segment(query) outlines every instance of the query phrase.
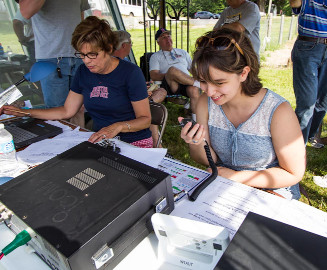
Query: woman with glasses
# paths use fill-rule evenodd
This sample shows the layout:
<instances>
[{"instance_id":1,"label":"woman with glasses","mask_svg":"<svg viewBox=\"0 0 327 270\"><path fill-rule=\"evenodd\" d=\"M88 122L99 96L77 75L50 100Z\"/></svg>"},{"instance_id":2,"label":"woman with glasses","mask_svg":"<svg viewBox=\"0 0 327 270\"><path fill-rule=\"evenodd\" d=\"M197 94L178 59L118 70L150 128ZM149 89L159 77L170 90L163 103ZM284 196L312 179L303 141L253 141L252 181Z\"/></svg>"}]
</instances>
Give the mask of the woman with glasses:
<instances>
[{"instance_id":1,"label":"woman with glasses","mask_svg":"<svg viewBox=\"0 0 327 270\"><path fill-rule=\"evenodd\" d=\"M271 190L289 199L300 199L298 182L302 179L305 171L305 150L303 142L303 138L297 118L290 104L282 97L270 90L263 87L258 76L259 70L259 63L250 41L244 34L226 28L206 33L197 40L192 65L192 73L194 78L200 81L204 94L200 97L196 111L198 123L192 129L190 122L181 130L181 136L189 145L192 158L201 164L209 165L203 146L207 141L220 176L254 187Z\"/></svg>"},{"instance_id":2,"label":"woman with glasses","mask_svg":"<svg viewBox=\"0 0 327 270\"><path fill-rule=\"evenodd\" d=\"M75 56L82 59L85 64L80 66L75 75L71 89L64 105L65 106L43 110L33 109L28 111L32 117L37 118L53 120L58 119L65 119L73 117L83 104L93 120L93 130L96 131L89 139L90 142L96 142L106 138L112 138L118 136L123 141L141 147L153 147L152 137L149 128L151 121L151 116L147 92L147 88L143 74L140 68L134 64L117 58L112 55L117 43L117 38L106 20L102 20L94 16L90 16L81 22L75 29L72 36L72 45L76 51ZM6 108L10 108L5 106L3 110L6 114Z\"/></svg>"}]
</instances>

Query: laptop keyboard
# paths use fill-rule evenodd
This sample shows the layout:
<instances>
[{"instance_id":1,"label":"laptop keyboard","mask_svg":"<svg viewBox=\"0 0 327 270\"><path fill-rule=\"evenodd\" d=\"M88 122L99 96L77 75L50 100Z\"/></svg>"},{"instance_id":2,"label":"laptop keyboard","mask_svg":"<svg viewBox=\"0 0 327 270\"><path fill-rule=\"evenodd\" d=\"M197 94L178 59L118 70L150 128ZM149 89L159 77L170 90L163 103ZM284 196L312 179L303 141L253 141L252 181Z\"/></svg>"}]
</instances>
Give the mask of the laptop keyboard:
<instances>
[{"instance_id":1,"label":"laptop keyboard","mask_svg":"<svg viewBox=\"0 0 327 270\"><path fill-rule=\"evenodd\" d=\"M6 130L10 132L12 134L14 142L17 143L18 143L29 140L38 136L38 135L28 131L19 127L15 126L6 125Z\"/></svg>"}]
</instances>

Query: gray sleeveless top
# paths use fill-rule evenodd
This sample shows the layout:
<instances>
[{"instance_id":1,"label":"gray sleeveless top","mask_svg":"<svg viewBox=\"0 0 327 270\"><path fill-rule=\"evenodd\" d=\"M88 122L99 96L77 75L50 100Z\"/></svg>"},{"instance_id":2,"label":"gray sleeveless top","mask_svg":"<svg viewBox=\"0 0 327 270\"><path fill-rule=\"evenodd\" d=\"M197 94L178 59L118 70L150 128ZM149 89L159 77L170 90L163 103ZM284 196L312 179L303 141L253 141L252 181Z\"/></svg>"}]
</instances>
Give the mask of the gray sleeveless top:
<instances>
[{"instance_id":1,"label":"gray sleeveless top","mask_svg":"<svg viewBox=\"0 0 327 270\"><path fill-rule=\"evenodd\" d=\"M242 123L236 128L227 118L221 106L217 105L209 98L208 99L209 120L208 121L210 141L213 149L219 157L223 166L237 171L242 170L252 170L257 171L278 166L278 161L273 147L270 130L272 117L277 107L282 103L287 101L282 97L268 89L266 94L258 107L251 117L246 121ZM298 193L296 197L300 195Z\"/></svg>"}]
</instances>

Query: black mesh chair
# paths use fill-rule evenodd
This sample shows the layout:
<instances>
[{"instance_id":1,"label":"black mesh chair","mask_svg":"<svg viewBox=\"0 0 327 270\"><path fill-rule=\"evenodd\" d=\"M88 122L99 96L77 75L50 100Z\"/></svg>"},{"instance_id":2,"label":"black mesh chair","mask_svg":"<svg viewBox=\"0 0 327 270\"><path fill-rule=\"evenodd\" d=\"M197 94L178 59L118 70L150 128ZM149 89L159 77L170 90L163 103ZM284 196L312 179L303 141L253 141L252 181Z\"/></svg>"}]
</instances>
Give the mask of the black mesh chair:
<instances>
[{"instance_id":1,"label":"black mesh chair","mask_svg":"<svg viewBox=\"0 0 327 270\"><path fill-rule=\"evenodd\" d=\"M140 57L140 67L143 73L146 80L146 81L150 81L149 66L150 57L152 56L153 52L147 52L149 53L144 53L144 55Z\"/></svg>"},{"instance_id":2,"label":"black mesh chair","mask_svg":"<svg viewBox=\"0 0 327 270\"><path fill-rule=\"evenodd\" d=\"M156 103L151 101L150 103L151 117L151 124L156 125L158 126L159 132L159 136L157 144L154 147L158 148L161 142L165 128L168 117L168 112L166 108L163 104L159 103Z\"/></svg>"}]
</instances>

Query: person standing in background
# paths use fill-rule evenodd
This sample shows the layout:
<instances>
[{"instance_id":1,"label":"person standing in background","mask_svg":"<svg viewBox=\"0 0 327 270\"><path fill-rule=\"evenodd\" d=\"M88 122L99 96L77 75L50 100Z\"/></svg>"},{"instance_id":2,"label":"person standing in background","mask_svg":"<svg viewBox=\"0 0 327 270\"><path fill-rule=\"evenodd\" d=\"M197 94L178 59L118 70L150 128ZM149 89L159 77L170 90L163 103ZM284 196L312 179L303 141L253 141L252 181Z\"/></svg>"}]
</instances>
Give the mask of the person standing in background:
<instances>
[{"instance_id":1,"label":"person standing in background","mask_svg":"<svg viewBox=\"0 0 327 270\"><path fill-rule=\"evenodd\" d=\"M70 90L73 77L78 67L82 64L82 60L74 56L75 51L71 44L71 40L72 34L75 28L84 18L83 12L90 8L87 0L23 0L19 0L20 10L24 18L31 19L35 38L35 52L37 61L47 61L55 63L58 69L41 81L43 95L46 108L50 108L63 106ZM83 127L84 117L84 113L82 109L73 121Z\"/></svg>"},{"instance_id":2,"label":"person standing in background","mask_svg":"<svg viewBox=\"0 0 327 270\"><path fill-rule=\"evenodd\" d=\"M296 100L296 107L295 112L299 120L305 143L311 138L315 136L326 113L327 107L327 16L327 8L326 1L317 0L313 1L305 0L289 0L294 13L299 14L298 21L298 37L295 43L292 51L293 73L293 83ZM319 148L323 146L313 139L310 140L314 147Z\"/></svg>"},{"instance_id":3,"label":"person standing in background","mask_svg":"<svg viewBox=\"0 0 327 270\"><path fill-rule=\"evenodd\" d=\"M35 52L34 37L31 20L29 18L28 20L23 17L19 9L18 9L13 20L13 28L18 40L25 49L25 53L28 57L31 62L34 63L35 61ZM19 3L19 0L14 0L18 3Z\"/></svg>"},{"instance_id":4,"label":"person standing in background","mask_svg":"<svg viewBox=\"0 0 327 270\"><path fill-rule=\"evenodd\" d=\"M241 32L245 32L251 41L253 48L260 60L260 38L259 34L260 28L260 12L258 6L254 3L247 0L227 0L228 7L222 12L220 17L218 21L214 27L214 29L225 28L229 28Z\"/></svg>"}]
</instances>

